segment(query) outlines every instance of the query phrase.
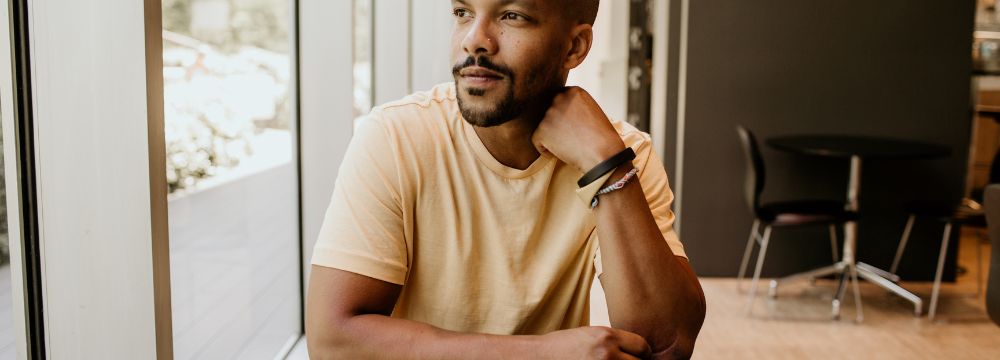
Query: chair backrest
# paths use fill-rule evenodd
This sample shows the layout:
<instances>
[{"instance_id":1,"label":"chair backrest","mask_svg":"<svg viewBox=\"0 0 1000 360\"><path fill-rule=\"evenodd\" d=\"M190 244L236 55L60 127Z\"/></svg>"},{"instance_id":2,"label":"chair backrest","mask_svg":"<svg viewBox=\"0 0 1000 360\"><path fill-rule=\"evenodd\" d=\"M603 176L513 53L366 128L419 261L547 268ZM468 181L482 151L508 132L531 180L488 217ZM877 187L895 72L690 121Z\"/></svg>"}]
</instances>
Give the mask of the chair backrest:
<instances>
[{"instance_id":1,"label":"chair backrest","mask_svg":"<svg viewBox=\"0 0 1000 360\"><path fill-rule=\"evenodd\" d=\"M985 189L984 200L985 213L988 227L988 231L992 250L987 284L986 305L987 311L991 319L1000 326L1000 184L991 184Z\"/></svg>"},{"instance_id":2,"label":"chair backrest","mask_svg":"<svg viewBox=\"0 0 1000 360\"><path fill-rule=\"evenodd\" d=\"M753 214L757 214L760 204L760 200L764 187L766 176L764 162L755 136L750 130L742 126L737 126L736 129L739 135L744 155L745 163L744 194L747 205Z\"/></svg>"}]
</instances>

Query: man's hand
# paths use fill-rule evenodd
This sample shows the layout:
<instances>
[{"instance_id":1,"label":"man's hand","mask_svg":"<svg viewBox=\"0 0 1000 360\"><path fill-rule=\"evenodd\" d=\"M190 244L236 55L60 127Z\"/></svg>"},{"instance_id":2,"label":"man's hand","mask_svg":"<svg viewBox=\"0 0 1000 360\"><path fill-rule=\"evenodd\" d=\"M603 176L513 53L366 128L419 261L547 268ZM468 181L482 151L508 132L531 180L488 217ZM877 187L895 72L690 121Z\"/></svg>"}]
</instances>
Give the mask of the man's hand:
<instances>
[{"instance_id":1,"label":"man's hand","mask_svg":"<svg viewBox=\"0 0 1000 360\"><path fill-rule=\"evenodd\" d=\"M548 152L564 162L575 167L582 172L587 172L595 166L625 149L625 145L603 111L589 93L578 87L568 87L554 98L552 104L534 133L532 140L539 152Z\"/></svg>"},{"instance_id":2,"label":"man's hand","mask_svg":"<svg viewBox=\"0 0 1000 360\"><path fill-rule=\"evenodd\" d=\"M542 336L543 346L542 350L545 355L541 358L564 359L648 359L651 355L651 349L643 337L627 331L605 327L582 327L552 332Z\"/></svg>"}]
</instances>

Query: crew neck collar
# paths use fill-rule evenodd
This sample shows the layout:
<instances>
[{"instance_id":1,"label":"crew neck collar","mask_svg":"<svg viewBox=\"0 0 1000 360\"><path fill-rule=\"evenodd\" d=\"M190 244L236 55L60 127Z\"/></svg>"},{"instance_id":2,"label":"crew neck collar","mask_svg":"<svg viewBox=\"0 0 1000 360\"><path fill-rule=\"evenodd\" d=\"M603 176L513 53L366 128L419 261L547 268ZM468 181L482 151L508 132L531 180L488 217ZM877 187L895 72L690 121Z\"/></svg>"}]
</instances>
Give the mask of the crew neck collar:
<instances>
[{"instance_id":1,"label":"crew neck collar","mask_svg":"<svg viewBox=\"0 0 1000 360\"><path fill-rule=\"evenodd\" d=\"M489 151L476 132L474 126L468 123L459 112L458 117L458 121L463 129L464 137L480 162L494 172L504 177L512 179L519 179L529 177L533 175L554 161L555 157L545 151L525 169L518 169L507 166L498 161Z\"/></svg>"}]
</instances>

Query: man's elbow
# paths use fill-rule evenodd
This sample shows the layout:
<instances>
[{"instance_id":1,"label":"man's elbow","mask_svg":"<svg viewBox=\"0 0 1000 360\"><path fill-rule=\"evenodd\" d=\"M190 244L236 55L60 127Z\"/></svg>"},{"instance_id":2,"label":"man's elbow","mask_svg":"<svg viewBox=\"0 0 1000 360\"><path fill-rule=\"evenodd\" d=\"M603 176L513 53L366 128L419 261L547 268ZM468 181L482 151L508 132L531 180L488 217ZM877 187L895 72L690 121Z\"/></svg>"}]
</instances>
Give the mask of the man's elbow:
<instances>
[{"instance_id":1,"label":"man's elbow","mask_svg":"<svg viewBox=\"0 0 1000 360\"><path fill-rule=\"evenodd\" d=\"M705 296L699 284L694 292L690 296L690 300L692 304L692 309L689 314L688 321L679 329L677 338L672 346L673 350L670 357L657 357L664 359L690 359L693 353L696 340L705 319L707 308Z\"/></svg>"},{"instance_id":2,"label":"man's elbow","mask_svg":"<svg viewBox=\"0 0 1000 360\"><path fill-rule=\"evenodd\" d=\"M652 354L651 359L656 360L690 359L692 357L694 348L694 338L689 338L685 336L678 336L677 340L670 347Z\"/></svg>"},{"instance_id":3,"label":"man's elbow","mask_svg":"<svg viewBox=\"0 0 1000 360\"><path fill-rule=\"evenodd\" d=\"M653 359L690 359L692 356L694 351L696 339L702 323L699 321L697 326L693 328L681 330L671 347L660 356L654 356ZM704 319L704 312L703 310L699 317L700 319Z\"/></svg>"},{"instance_id":4,"label":"man's elbow","mask_svg":"<svg viewBox=\"0 0 1000 360\"><path fill-rule=\"evenodd\" d=\"M691 358L694 350L696 340L704 321L707 309L705 296L699 285L690 291L686 297L688 305L684 313L680 318L672 340L667 347L654 353L652 359L687 359Z\"/></svg>"},{"instance_id":5,"label":"man's elbow","mask_svg":"<svg viewBox=\"0 0 1000 360\"><path fill-rule=\"evenodd\" d=\"M347 352L345 344L330 334L318 331L311 331L307 328L306 332L307 336L307 347L309 359L343 359Z\"/></svg>"}]
</instances>

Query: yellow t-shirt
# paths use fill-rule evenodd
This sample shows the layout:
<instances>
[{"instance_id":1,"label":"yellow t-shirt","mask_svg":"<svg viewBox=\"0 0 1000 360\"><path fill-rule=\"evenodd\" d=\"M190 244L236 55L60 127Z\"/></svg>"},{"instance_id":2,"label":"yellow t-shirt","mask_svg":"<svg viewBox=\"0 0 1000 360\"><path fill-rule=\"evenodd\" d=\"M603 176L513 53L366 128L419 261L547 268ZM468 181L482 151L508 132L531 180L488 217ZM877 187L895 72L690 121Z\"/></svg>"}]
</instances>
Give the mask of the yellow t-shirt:
<instances>
[{"instance_id":1,"label":"yellow t-shirt","mask_svg":"<svg viewBox=\"0 0 1000 360\"><path fill-rule=\"evenodd\" d=\"M505 166L492 157L473 129L461 116L452 82L376 108L358 126L340 169L330 205L314 250L312 264L340 269L403 286L392 316L422 322L452 331L498 334L541 334L556 330L588 325L590 287L600 265L594 214L576 194L580 172L550 155L543 155L523 171ZM662 164L651 149L649 136L624 122L613 122L626 144L636 150L640 181L660 229L674 254L685 257L682 245L672 229L673 215L669 208L672 196Z\"/></svg>"}]
</instances>

